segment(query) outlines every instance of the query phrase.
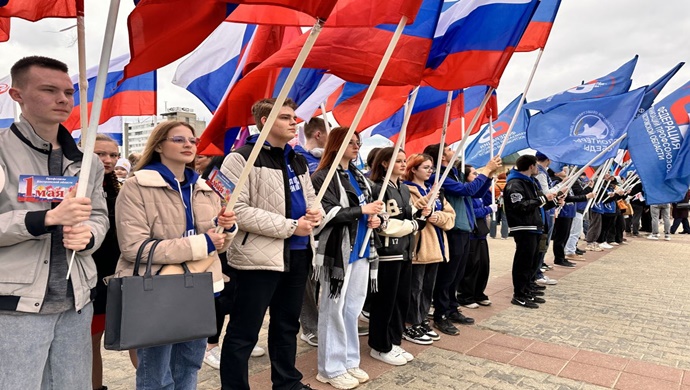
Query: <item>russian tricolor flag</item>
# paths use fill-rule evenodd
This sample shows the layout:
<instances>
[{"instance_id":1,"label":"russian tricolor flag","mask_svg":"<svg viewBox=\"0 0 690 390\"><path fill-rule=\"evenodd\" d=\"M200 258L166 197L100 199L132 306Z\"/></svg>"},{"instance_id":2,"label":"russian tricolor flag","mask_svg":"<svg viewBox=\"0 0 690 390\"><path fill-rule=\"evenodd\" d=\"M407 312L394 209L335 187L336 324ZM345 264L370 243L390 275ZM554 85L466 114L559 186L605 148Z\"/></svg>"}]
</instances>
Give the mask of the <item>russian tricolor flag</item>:
<instances>
[{"instance_id":1,"label":"russian tricolor flag","mask_svg":"<svg viewBox=\"0 0 690 390\"><path fill-rule=\"evenodd\" d=\"M479 85L486 85L496 88L503 73L539 2L538 0L468 0L455 2L441 14L434 36L433 43L424 74L424 82L440 90L454 90Z\"/></svg>"},{"instance_id":2,"label":"russian tricolor flag","mask_svg":"<svg viewBox=\"0 0 690 390\"><path fill-rule=\"evenodd\" d=\"M129 55L124 55L111 60L108 73L99 123L100 126L115 116L133 116L156 115L156 98L157 94L156 71L150 72L124 81L118 87L118 81L122 80L124 67L129 60ZM72 131L81 128L80 117L80 107L81 103L79 93L74 94L75 103L71 115L63 124L68 130ZM94 67L87 70L88 86L88 97L89 117L95 90L98 67ZM73 75L72 80L75 84L74 88L78 91L78 75Z\"/></svg>"},{"instance_id":3,"label":"russian tricolor flag","mask_svg":"<svg viewBox=\"0 0 690 390\"><path fill-rule=\"evenodd\" d=\"M246 64L249 51L257 32L257 26L253 25L230 23L224 22L188 57L178 66L172 83L186 89L202 101L211 112L215 112L229 88L237 82L241 77Z\"/></svg>"},{"instance_id":4,"label":"russian tricolor flag","mask_svg":"<svg viewBox=\"0 0 690 390\"><path fill-rule=\"evenodd\" d=\"M550 34L557 13L560 6L561 0L541 0L533 16L516 49L517 52L527 52L539 49L543 49Z\"/></svg>"}]
</instances>

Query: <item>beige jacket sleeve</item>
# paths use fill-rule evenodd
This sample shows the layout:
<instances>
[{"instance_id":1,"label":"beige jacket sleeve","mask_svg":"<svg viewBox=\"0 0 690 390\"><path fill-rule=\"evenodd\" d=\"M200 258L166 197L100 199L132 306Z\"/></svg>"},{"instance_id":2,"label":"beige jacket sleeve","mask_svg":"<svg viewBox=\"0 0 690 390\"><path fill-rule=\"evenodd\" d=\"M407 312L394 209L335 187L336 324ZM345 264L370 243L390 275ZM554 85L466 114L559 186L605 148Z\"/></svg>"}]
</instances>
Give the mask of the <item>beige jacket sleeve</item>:
<instances>
[{"instance_id":1,"label":"beige jacket sleeve","mask_svg":"<svg viewBox=\"0 0 690 390\"><path fill-rule=\"evenodd\" d=\"M151 236L152 231L145 207L141 188L138 184L135 176L126 181L120 191L116 203L116 221L118 240L123 260L135 262L137 253L142 243ZM206 239L204 234L191 235L193 236L168 239L163 239L156 248L153 259L153 264L179 264L183 262L206 259L209 255ZM142 254L142 259L148 259L149 244Z\"/></svg>"}]
</instances>

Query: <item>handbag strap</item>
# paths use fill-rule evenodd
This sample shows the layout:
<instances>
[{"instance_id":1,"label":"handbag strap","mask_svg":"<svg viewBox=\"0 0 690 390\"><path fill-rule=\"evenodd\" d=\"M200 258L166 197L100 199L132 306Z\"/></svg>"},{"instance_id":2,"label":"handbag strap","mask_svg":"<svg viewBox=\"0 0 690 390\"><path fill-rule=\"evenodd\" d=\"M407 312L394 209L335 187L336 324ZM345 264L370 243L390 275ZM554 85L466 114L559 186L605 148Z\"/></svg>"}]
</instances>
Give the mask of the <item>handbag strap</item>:
<instances>
[{"instance_id":1,"label":"handbag strap","mask_svg":"<svg viewBox=\"0 0 690 390\"><path fill-rule=\"evenodd\" d=\"M153 238L147 238L147 239L143 241L138 250L134 265L133 276L139 276L139 269L143 252L147 244L153 241L157 240Z\"/></svg>"},{"instance_id":2,"label":"handbag strap","mask_svg":"<svg viewBox=\"0 0 690 390\"><path fill-rule=\"evenodd\" d=\"M155 239L153 243L149 252L148 258L146 266L146 269L144 277L146 278L150 278L151 276L151 271L154 254L155 249L157 245L162 241L160 240Z\"/></svg>"}]
</instances>

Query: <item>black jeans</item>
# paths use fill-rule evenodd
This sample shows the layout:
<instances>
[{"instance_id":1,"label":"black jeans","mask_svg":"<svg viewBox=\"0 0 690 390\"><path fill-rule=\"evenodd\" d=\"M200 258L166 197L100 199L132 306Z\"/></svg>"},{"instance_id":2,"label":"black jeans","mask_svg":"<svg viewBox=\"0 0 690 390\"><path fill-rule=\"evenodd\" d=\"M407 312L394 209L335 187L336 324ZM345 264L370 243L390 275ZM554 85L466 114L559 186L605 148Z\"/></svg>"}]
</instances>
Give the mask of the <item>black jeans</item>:
<instances>
[{"instance_id":1,"label":"black jeans","mask_svg":"<svg viewBox=\"0 0 690 390\"><path fill-rule=\"evenodd\" d=\"M432 263L430 264L412 264L411 276L410 301L406 318L406 322L413 325L421 324L425 320L431 306L433 290L439 265L441 263Z\"/></svg>"},{"instance_id":2,"label":"black jeans","mask_svg":"<svg viewBox=\"0 0 690 390\"><path fill-rule=\"evenodd\" d=\"M371 306L368 343L370 347L380 352L390 352L393 344L397 345L401 344L405 319L409 307L411 280L411 261L380 261L378 272L378 291L369 295Z\"/></svg>"},{"instance_id":3,"label":"black jeans","mask_svg":"<svg viewBox=\"0 0 690 390\"><path fill-rule=\"evenodd\" d=\"M470 239L470 252L464 276L460 284L460 293L458 299L462 305L474 303L488 299L484 291L488 283L490 269L489 250L488 244L486 239Z\"/></svg>"},{"instance_id":4,"label":"black jeans","mask_svg":"<svg viewBox=\"0 0 690 390\"><path fill-rule=\"evenodd\" d=\"M554 261L559 263L565 260L565 245L570 235L570 230L572 223L573 218L563 217L559 216L559 217L555 219L554 227L552 235L553 243L553 253L555 258Z\"/></svg>"},{"instance_id":5,"label":"black jeans","mask_svg":"<svg viewBox=\"0 0 690 390\"><path fill-rule=\"evenodd\" d=\"M251 270L236 270L237 276L236 296L222 349L220 370L222 389L229 390L240 390L249 389L248 372L248 362L253 348L257 342L259 333L266 311L270 307L270 319L268 335L268 349L271 362L271 377L274 389L291 390L298 387L303 375L295 368L296 352L296 337L300 327L299 319L311 256L311 250L290 250L290 270L286 272Z\"/></svg>"},{"instance_id":6,"label":"black jeans","mask_svg":"<svg viewBox=\"0 0 690 390\"><path fill-rule=\"evenodd\" d=\"M608 241L613 235L615 227L615 223L616 215L614 214L602 214L601 221L601 231L597 240L600 244Z\"/></svg>"},{"instance_id":7,"label":"black jeans","mask_svg":"<svg viewBox=\"0 0 690 390\"><path fill-rule=\"evenodd\" d=\"M632 221L631 224L632 234L636 236L639 235L640 225L641 219L644 212L644 207L641 205L632 205L633 211Z\"/></svg>"},{"instance_id":8,"label":"black jeans","mask_svg":"<svg viewBox=\"0 0 690 390\"><path fill-rule=\"evenodd\" d=\"M513 232L512 234L516 244L516 249L513 261L512 272L512 276L514 288L514 296L522 298L528 295L529 286L533 275L533 271L539 259L538 254L538 248L541 235L534 232Z\"/></svg>"},{"instance_id":9,"label":"black jeans","mask_svg":"<svg viewBox=\"0 0 690 390\"><path fill-rule=\"evenodd\" d=\"M454 229L447 231L447 235L449 247L449 261L441 263L438 270L433 296L434 306L434 320L440 320L442 316L446 316L459 307L456 294L459 284L464 275L467 259L469 255L469 233Z\"/></svg>"},{"instance_id":10,"label":"black jeans","mask_svg":"<svg viewBox=\"0 0 690 390\"><path fill-rule=\"evenodd\" d=\"M690 225L688 221L688 218L674 218L673 223L670 229L670 234L675 234L677 229L681 224L682 222L683 229L683 233L689 233L690 231Z\"/></svg>"}]
</instances>

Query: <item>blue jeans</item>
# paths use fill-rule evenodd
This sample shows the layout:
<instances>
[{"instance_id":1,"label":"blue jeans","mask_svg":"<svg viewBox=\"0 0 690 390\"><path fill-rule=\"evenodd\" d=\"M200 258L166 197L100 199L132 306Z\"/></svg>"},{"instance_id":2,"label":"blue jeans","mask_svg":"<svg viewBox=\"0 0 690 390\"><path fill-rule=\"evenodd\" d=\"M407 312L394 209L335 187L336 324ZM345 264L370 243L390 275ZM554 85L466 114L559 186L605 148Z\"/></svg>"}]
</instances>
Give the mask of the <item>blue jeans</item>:
<instances>
[{"instance_id":1,"label":"blue jeans","mask_svg":"<svg viewBox=\"0 0 690 390\"><path fill-rule=\"evenodd\" d=\"M92 388L91 377L92 353L90 331L93 309L92 304L87 304L80 312L71 309L61 313L51 314L16 313L10 314L0 311L0 375L0 389L23 389L40 390L63 389L88 390Z\"/></svg>"},{"instance_id":2,"label":"blue jeans","mask_svg":"<svg viewBox=\"0 0 690 390\"><path fill-rule=\"evenodd\" d=\"M186 342L154 347L137 349L138 364L136 375L136 390L194 390L197 386L197 375L202 366L206 344L206 339L199 339Z\"/></svg>"},{"instance_id":3,"label":"blue jeans","mask_svg":"<svg viewBox=\"0 0 690 390\"><path fill-rule=\"evenodd\" d=\"M583 214L577 212L573 219L572 223L569 237L565 247L565 255L572 255L576 253L578 241L583 229Z\"/></svg>"}]
</instances>

